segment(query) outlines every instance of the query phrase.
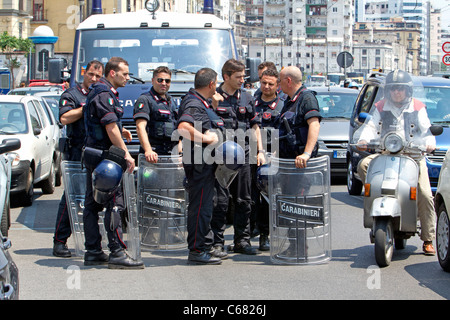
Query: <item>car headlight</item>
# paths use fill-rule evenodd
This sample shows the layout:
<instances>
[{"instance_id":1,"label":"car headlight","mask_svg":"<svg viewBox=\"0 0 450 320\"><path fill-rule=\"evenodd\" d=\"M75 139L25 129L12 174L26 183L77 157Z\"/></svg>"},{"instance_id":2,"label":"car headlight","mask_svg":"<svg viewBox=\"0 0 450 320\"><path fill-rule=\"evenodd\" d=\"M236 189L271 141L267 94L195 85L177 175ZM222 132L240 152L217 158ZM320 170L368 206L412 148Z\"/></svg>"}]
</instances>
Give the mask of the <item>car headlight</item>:
<instances>
[{"instance_id":1,"label":"car headlight","mask_svg":"<svg viewBox=\"0 0 450 320\"><path fill-rule=\"evenodd\" d=\"M403 140L398 134L392 133L386 136L384 141L384 145L386 150L392 153L396 153L401 151L403 149L404 145Z\"/></svg>"}]
</instances>

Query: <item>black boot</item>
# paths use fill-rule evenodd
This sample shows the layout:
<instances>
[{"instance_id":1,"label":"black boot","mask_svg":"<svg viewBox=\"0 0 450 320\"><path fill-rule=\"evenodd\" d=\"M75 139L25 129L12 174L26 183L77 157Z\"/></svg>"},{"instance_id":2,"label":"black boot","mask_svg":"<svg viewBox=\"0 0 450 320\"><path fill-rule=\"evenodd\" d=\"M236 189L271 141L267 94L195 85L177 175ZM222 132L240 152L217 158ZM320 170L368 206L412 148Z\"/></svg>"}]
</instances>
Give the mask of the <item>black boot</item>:
<instances>
[{"instance_id":1,"label":"black boot","mask_svg":"<svg viewBox=\"0 0 450 320\"><path fill-rule=\"evenodd\" d=\"M84 264L85 266L104 265L108 263L108 255L106 254L101 250L89 250L85 252L84 260Z\"/></svg>"},{"instance_id":2,"label":"black boot","mask_svg":"<svg viewBox=\"0 0 450 320\"><path fill-rule=\"evenodd\" d=\"M124 249L119 249L109 254L109 258L108 267L110 269L143 269L144 265L142 261L137 261L131 258Z\"/></svg>"},{"instance_id":3,"label":"black boot","mask_svg":"<svg viewBox=\"0 0 450 320\"><path fill-rule=\"evenodd\" d=\"M270 244L268 236L264 234L260 234L259 243L259 250L262 251L269 251L270 249Z\"/></svg>"},{"instance_id":4,"label":"black boot","mask_svg":"<svg viewBox=\"0 0 450 320\"><path fill-rule=\"evenodd\" d=\"M62 257L66 258L67 257L71 257L71 253L66 244L61 242L54 242L53 251L53 255L57 257Z\"/></svg>"},{"instance_id":5,"label":"black boot","mask_svg":"<svg viewBox=\"0 0 450 320\"><path fill-rule=\"evenodd\" d=\"M190 251L188 257L188 263L197 264L221 264L221 259L212 255L209 251L195 252L197 251Z\"/></svg>"}]
</instances>

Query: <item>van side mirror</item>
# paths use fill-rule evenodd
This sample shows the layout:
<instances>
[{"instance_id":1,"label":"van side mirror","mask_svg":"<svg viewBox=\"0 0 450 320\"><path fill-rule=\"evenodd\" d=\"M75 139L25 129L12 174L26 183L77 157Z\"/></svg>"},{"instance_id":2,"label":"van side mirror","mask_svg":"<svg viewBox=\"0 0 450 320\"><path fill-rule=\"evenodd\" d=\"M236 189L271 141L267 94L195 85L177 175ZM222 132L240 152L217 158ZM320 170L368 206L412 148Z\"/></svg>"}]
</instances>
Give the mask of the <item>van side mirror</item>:
<instances>
[{"instance_id":1,"label":"van side mirror","mask_svg":"<svg viewBox=\"0 0 450 320\"><path fill-rule=\"evenodd\" d=\"M62 58L51 58L48 63L49 67L49 82L52 83L62 83L64 82L63 73L64 68L67 66L67 60Z\"/></svg>"},{"instance_id":2,"label":"van side mirror","mask_svg":"<svg viewBox=\"0 0 450 320\"><path fill-rule=\"evenodd\" d=\"M246 70L247 82L259 82L258 67L261 62L261 59L259 58L246 58Z\"/></svg>"}]
</instances>

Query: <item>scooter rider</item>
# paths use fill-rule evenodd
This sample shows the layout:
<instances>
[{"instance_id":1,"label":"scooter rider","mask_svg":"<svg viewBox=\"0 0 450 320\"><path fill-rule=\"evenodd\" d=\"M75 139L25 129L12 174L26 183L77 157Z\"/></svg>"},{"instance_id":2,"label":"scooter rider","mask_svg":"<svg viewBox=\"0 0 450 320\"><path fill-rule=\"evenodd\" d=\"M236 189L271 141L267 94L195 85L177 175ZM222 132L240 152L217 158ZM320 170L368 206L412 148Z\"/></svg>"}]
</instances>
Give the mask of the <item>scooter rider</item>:
<instances>
[{"instance_id":1,"label":"scooter rider","mask_svg":"<svg viewBox=\"0 0 450 320\"><path fill-rule=\"evenodd\" d=\"M370 120L369 124L365 126L358 141L357 148L362 151L367 149L367 143L377 135L377 125L381 123L381 127L395 125L404 127L405 139L408 139L411 122L419 125L413 128L423 133L427 131L431 125L430 121L427 114L426 107L422 102L416 99L412 98L413 90L413 82L411 77L407 72L400 70L395 70L386 75L385 92L385 98L376 103L374 112ZM420 236L423 241L423 250L426 255L434 255L435 251L432 242L435 237L435 219L434 202L432 193L425 158L416 159L419 166L419 176L417 198L418 214L421 226L421 234ZM368 156L361 160L358 166L358 173L364 182L370 161L379 154L374 154ZM429 135L426 140L427 150L428 154L435 149L436 142L434 136Z\"/></svg>"},{"instance_id":2,"label":"scooter rider","mask_svg":"<svg viewBox=\"0 0 450 320\"><path fill-rule=\"evenodd\" d=\"M82 148L84 144L85 134L82 108L85 104L90 85L98 81L103 75L104 67L102 63L95 59L87 64L82 83L77 83L75 86L64 91L59 100L59 117L61 124L66 125L66 130L67 138L61 139L59 145L63 154L63 159L70 161L81 161ZM71 234L71 228L66 201L65 191L61 198L57 215L54 236L53 255L60 257L71 257L71 253L66 243Z\"/></svg>"},{"instance_id":3,"label":"scooter rider","mask_svg":"<svg viewBox=\"0 0 450 320\"><path fill-rule=\"evenodd\" d=\"M105 66L105 77L100 79L97 83L93 84L87 98L87 103L83 110L86 133L86 142L83 157L87 171L85 205L83 216L86 252L84 259L85 265L108 264L108 268L144 268L143 263L131 259L125 251L126 247L122 239L120 213L125 210L122 186L117 188L117 192L105 205L97 203L94 199L92 180L92 174L102 159L95 156L97 150L104 152L112 146L118 147L124 151L126 164L128 172L132 172L136 164L127 149L122 137L123 135L128 141L132 138L128 131L123 131L120 121L124 111L119 102L117 88L125 86L130 77L128 63L120 57L112 57ZM108 238L108 246L110 250L109 258L101 249L101 236L98 225L99 213L106 206L104 223ZM87 151L96 150L92 153Z\"/></svg>"},{"instance_id":4,"label":"scooter rider","mask_svg":"<svg viewBox=\"0 0 450 320\"><path fill-rule=\"evenodd\" d=\"M267 69L262 72L260 79L260 92L255 94L254 106L256 113L260 118L261 124L261 134L262 140L267 152L272 152L271 147L271 134L275 128L275 119L279 116L284 104L284 94L278 92L279 80L279 75L276 69L272 68ZM259 245L259 251L270 251L269 240L269 209L267 201L262 199L259 190L256 186L256 171L258 167L256 164L251 164L252 178L252 199L254 204L252 204L252 217L255 217L256 226L260 232Z\"/></svg>"},{"instance_id":5,"label":"scooter rider","mask_svg":"<svg viewBox=\"0 0 450 320\"><path fill-rule=\"evenodd\" d=\"M173 99L168 93L170 88L171 76L171 72L169 68L165 66L160 66L153 71L152 84L150 91L141 95L137 100L134 106L134 119L136 123L136 127L141 146L140 153L144 153L147 161L152 163L156 163L158 159L158 155L169 155L176 142L171 141L172 133L176 124L177 116L175 111Z\"/></svg>"}]
</instances>

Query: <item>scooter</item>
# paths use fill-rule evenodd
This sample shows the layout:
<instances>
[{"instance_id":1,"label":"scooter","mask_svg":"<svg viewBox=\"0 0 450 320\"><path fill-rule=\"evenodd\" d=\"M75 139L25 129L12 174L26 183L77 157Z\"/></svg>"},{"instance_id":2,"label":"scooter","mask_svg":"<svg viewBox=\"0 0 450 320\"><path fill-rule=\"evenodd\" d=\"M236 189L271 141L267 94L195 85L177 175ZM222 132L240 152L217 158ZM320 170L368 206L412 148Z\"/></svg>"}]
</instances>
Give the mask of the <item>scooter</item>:
<instances>
[{"instance_id":1,"label":"scooter","mask_svg":"<svg viewBox=\"0 0 450 320\"><path fill-rule=\"evenodd\" d=\"M372 159L368 167L364 187L364 227L370 229L370 240L374 245L376 262L380 268L390 265L394 249L405 249L407 239L418 233L417 220L417 194L419 167L415 159L422 158L426 151L425 140L423 136L418 139L411 139L407 142L404 135L396 131L391 131L379 135L379 140L371 140L369 145L378 155ZM431 126L428 134L437 135L442 133L442 126Z\"/></svg>"}]
</instances>

